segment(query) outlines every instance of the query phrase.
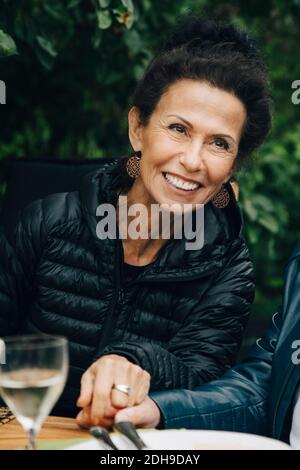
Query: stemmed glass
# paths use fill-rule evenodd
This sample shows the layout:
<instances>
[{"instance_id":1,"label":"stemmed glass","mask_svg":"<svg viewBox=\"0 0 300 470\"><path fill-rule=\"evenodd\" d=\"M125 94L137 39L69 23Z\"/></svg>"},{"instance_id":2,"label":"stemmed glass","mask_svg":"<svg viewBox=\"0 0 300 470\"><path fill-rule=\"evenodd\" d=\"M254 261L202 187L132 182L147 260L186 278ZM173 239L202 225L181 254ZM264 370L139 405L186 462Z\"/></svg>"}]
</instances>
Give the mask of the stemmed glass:
<instances>
[{"instance_id":1,"label":"stemmed glass","mask_svg":"<svg viewBox=\"0 0 300 470\"><path fill-rule=\"evenodd\" d=\"M36 448L36 437L43 423L61 394L66 382L68 370L68 343L64 337L44 335L9 336L0 340L0 395L22 426L28 437L27 449L31 450Z\"/></svg>"}]
</instances>

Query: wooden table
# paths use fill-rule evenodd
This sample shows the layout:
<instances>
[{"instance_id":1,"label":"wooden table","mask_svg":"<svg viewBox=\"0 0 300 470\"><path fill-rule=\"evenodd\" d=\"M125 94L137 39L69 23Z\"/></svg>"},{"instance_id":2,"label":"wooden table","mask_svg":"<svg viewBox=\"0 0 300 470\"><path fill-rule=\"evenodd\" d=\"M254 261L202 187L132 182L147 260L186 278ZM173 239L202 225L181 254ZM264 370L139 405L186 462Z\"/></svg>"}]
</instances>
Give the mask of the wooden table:
<instances>
[{"instance_id":1,"label":"wooden table","mask_svg":"<svg viewBox=\"0 0 300 470\"><path fill-rule=\"evenodd\" d=\"M80 439L91 438L88 432L79 428L74 419L50 416L46 420L38 437L39 444L43 444L47 441L55 440ZM15 418L7 423L0 425L0 450L12 450L25 447L26 441L26 437L23 429Z\"/></svg>"}]
</instances>

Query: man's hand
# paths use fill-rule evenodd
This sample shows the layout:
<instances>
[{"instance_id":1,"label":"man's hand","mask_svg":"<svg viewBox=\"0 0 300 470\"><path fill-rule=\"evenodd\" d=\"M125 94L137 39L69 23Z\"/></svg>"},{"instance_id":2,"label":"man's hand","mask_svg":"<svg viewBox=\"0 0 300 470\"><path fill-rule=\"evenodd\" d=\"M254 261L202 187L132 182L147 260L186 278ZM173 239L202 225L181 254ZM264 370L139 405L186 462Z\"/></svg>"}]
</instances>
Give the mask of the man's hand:
<instances>
[{"instance_id":1,"label":"man's hand","mask_svg":"<svg viewBox=\"0 0 300 470\"><path fill-rule=\"evenodd\" d=\"M94 425L93 422L91 415L91 406L87 406L82 409L78 414L76 418L77 423L80 427L87 428L87 429ZM100 419L98 421L97 425L99 425L108 429L112 429L114 422L114 418L116 414L116 413L120 410L115 408L110 406L111 407L106 408L104 416Z\"/></svg>"},{"instance_id":2,"label":"man's hand","mask_svg":"<svg viewBox=\"0 0 300 470\"><path fill-rule=\"evenodd\" d=\"M149 392L150 384L150 374L137 365L133 364L124 357L112 354L102 357L91 365L83 375L81 379L81 388L80 395L77 402L77 406L84 408L77 416L78 423L82 426L102 425L109 428L112 425L114 417L119 409L141 404ZM127 385L131 388L130 395L128 395L115 389L113 385Z\"/></svg>"},{"instance_id":3,"label":"man's hand","mask_svg":"<svg viewBox=\"0 0 300 470\"><path fill-rule=\"evenodd\" d=\"M117 412L115 416L115 422L128 421L132 422L135 426L139 427L148 428L155 428L159 423L161 418L160 411L158 407L155 402L148 397L146 397L144 401L140 404L136 406L130 408L126 408Z\"/></svg>"}]
</instances>

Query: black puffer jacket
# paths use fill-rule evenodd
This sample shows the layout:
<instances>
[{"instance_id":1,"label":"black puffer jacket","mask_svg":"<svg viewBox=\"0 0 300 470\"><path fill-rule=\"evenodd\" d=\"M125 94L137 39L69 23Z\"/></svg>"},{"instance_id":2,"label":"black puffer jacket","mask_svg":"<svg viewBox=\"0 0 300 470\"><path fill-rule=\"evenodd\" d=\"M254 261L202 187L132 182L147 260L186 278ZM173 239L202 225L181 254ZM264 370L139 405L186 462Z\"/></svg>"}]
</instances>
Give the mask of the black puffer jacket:
<instances>
[{"instance_id":1,"label":"black puffer jacket","mask_svg":"<svg viewBox=\"0 0 300 470\"><path fill-rule=\"evenodd\" d=\"M227 209L217 209L209 203L205 208L205 244L201 250L184 250L185 240L170 240L161 250L156 260L140 276L125 287L122 283L123 252L120 240L99 240L96 235L96 207L103 202L116 203L120 179L119 162L115 160L85 178L80 192L55 194L33 203L22 212L18 225L13 229L2 229L0 240L0 336L23 332L42 332L67 336L70 346L70 371L69 380L56 412L72 415L75 411L74 406L79 392L81 375L95 359L104 354L115 353L126 357L152 374L151 390L182 388L190 389L220 376L234 361L243 333L254 291L253 270L246 246L241 236L241 215L233 196Z\"/></svg>"}]
</instances>

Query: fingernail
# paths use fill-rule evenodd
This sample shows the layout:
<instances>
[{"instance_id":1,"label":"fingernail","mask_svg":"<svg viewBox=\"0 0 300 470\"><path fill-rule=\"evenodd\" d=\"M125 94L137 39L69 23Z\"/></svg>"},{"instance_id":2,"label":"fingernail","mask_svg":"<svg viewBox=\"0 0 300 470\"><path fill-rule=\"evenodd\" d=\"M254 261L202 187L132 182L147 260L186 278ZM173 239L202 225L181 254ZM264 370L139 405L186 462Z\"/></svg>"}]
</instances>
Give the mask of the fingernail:
<instances>
[{"instance_id":1,"label":"fingernail","mask_svg":"<svg viewBox=\"0 0 300 470\"><path fill-rule=\"evenodd\" d=\"M130 419L130 413L126 412L128 411L120 411L116 414L115 419L116 422L125 421L129 421Z\"/></svg>"}]
</instances>

